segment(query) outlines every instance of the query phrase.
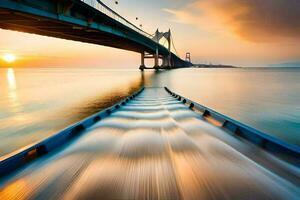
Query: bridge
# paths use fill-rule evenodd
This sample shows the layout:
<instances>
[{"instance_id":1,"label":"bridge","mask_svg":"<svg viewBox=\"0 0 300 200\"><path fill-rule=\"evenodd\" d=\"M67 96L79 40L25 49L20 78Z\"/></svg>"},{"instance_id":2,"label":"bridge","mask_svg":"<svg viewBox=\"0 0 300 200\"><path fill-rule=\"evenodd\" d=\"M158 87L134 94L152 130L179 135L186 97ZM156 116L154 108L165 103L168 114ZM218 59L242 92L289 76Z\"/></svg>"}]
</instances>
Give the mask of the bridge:
<instances>
[{"instance_id":1,"label":"bridge","mask_svg":"<svg viewBox=\"0 0 300 200\"><path fill-rule=\"evenodd\" d=\"M171 31L165 32L156 31L155 34L150 34L144 31L114 11L99 0L8 0L0 0L0 28L25 32L83 42L97 44L136 52L141 54L141 61L140 70L148 69L145 65L145 59L154 59L154 69L167 69L183 67L190 67L192 63L184 60L171 51L172 41ZM167 48L159 42L164 38L168 43Z\"/></svg>"}]
</instances>

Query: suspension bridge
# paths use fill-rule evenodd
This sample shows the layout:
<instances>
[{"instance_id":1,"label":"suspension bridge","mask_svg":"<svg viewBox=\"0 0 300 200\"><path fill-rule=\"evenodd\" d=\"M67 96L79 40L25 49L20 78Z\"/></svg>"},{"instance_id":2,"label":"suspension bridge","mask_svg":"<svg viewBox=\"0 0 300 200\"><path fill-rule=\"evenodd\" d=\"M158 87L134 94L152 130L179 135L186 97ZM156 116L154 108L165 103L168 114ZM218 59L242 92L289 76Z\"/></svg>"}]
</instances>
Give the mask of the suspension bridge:
<instances>
[{"instance_id":1,"label":"suspension bridge","mask_svg":"<svg viewBox=\"0 0 300 200\"><path fill-rule=\"evenodd\" d=\"M72 40L96 44L137 52L141 54L141 59L140 70L148 69L145 65L145 59L154 59L154 69L166 69L182 67L188 67L192 65L190 61L183 60L177 55L172 36L171 31L165 32L161 32L157 30L154 34L150 34L135 25L123 17L99 0L8 0L0 0L0 28L19 31ZM163 39L168 43L167 48L159 42ZM171 52L172 45L176 52Z\"/></svg>"}]
</instances>

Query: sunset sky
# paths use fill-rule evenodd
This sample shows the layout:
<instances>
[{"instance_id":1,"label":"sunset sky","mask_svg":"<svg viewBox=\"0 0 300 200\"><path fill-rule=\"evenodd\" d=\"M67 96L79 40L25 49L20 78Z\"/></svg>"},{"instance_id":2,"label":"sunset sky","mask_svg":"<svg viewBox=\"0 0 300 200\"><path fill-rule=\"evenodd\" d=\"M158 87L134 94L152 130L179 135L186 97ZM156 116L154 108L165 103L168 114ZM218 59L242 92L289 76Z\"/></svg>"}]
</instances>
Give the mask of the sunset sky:
<instances>
[{"instance_id":1,"label":"sunset sky","mask_svg":"<svg viewBox=\"0 0 300 200\"><path fill-rule=\"evenodd\" d=\"M177 49L181 57L185 57L185 52L191 52L193 63L215 63L230 64L242 66L264 66L275 63L300 62L300 0L195 0L119 0L119 5L115 5L113 0L102 0L129 20L137 24L142 24L146 32L153 33L159 27L161 31L166 31L171 28ZM4 30L0 30L0 55L11 53L17 55L17 60L13 65L17 67L49 67L53 66L62 67L82 66L107 68L112 67L138 67L141 58L135 53L101 46L35 35ZM1 58L0 66L5 64ZM134 17L140 17L137 22Z\"/></svg>"}]
</instances>

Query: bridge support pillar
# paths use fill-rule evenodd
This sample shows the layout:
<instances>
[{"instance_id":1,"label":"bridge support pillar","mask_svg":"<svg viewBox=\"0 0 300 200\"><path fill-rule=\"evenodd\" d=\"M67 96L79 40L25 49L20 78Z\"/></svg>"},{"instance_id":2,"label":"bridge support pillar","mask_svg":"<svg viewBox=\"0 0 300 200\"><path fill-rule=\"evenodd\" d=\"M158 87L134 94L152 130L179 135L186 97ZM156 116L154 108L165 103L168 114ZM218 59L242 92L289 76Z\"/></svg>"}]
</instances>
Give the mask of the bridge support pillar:
<instances>
[{"instance_id":1,"label":"bridge support pillar","mask_svg":"<svg viewBox=\"0 0 300 200\"><path fill-rule=\"evenodd\" d=\"M157 68L159 67L159 59L158 55L156 55L154 56L155 62L154 67Z\"/></svg>"},{"instance_id":2,"label":"bridge support pillar","mask_svg":"<svg viewBox=\"0 0 300 200\"><path fill-rule=\"evenodd\" d=\"M154 56L154 69L158 69L159 67L159 57L158 50L156 50L156 52Z\"/></svg>"},{"instance_id":3,"label":"bridge support pillar","mask_svg":"<svg viewBox=\"0 0 300 200\"><path fill-rule=\"evenodd\" d=\"M163 59L162 67L169 69L171 68L171 56L169 55L167 56L165 56L161 59Z\"/></svg>"},{"instance_id":4,"label":"bridge support pillar","mask_svg":"<svg viewBox=\"0 0 300 200\"><path fill-rule=\"evenodd\" d=\"M144 71L145 67L145 54L143 51L141 54L141 64L139 69L142 71Z\"/></svg>"}]
</instances>

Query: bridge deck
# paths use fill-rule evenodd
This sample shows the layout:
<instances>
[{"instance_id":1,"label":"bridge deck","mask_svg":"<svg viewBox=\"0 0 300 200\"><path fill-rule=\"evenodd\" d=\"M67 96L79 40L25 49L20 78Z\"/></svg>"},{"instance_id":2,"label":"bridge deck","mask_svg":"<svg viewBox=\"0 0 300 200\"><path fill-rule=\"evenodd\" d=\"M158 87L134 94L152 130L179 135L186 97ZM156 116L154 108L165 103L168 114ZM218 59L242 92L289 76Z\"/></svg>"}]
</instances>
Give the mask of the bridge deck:
<instances>
[{"instance_id":1,"label":"bridge deck","mask_svg":"<svg viewBox=\"0 0 300 200\"><path fill-rule=\"evenodd\" d=\"M56 199L60 198L71 199L122 199L296 199L300 196L299 187L299 170L290 168L267 153L257 147L230 135L223 130L205 121L202 116L191 110L179 101L173 98L163 88L147 88L133 100L90 128L78 139L56 154L39 159L0 183L1 188L0 199L37 199ZM273 170L265 168L264 160L272 164ZM293 175L288 176L284 171L288 168ZM249 155L256 158L250 160Z\"/></svg>"}]
</instances>

